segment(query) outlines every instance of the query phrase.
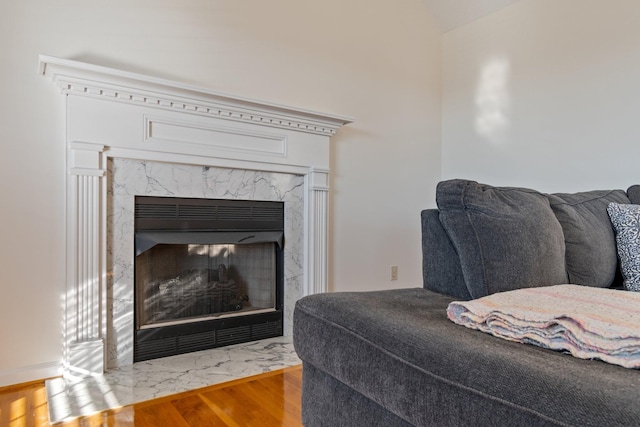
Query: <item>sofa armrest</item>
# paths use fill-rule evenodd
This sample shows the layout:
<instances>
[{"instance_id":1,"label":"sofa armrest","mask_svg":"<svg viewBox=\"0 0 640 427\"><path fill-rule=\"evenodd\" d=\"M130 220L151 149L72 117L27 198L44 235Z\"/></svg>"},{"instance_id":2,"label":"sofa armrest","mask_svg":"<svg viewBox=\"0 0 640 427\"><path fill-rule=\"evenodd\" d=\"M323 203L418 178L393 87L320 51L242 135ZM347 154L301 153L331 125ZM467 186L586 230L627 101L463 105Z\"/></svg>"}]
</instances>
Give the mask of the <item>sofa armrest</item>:
<instances>
[{"instance_id":1,"label":"sofa armrest","mask_svg":"<svg viewBox=\"0 0 640 427\"><path fill-rule=\"evenodd\" d=\"M439 219L439 212L436 208L421 211L423 270L423 288L466 300L472 299L465 283L458 255Z\"/></svg>"}]
</instances>

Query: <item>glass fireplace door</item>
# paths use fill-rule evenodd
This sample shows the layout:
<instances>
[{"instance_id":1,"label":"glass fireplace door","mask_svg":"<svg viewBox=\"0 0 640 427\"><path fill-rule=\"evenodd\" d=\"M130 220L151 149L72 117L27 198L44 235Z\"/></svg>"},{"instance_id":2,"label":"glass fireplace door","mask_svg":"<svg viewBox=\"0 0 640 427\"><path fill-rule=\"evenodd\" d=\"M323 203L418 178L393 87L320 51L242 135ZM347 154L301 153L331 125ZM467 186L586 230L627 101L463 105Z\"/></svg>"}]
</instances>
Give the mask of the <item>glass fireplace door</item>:
<instances>
[{"instance_id":1,"label":"glass fireplace door","mask_svg":"<svg viewBox=\"0 0 640 427\"><path fill-rule=\"evenodd\" d=\"M163 324L181 323L231 315L238 315L266 310L275 310L276 300L276 252L275 243L260 243L256 244L158 244L136 256L135 264L137 317L137 328L148 328Z\"/></svg>"}]
</instances>

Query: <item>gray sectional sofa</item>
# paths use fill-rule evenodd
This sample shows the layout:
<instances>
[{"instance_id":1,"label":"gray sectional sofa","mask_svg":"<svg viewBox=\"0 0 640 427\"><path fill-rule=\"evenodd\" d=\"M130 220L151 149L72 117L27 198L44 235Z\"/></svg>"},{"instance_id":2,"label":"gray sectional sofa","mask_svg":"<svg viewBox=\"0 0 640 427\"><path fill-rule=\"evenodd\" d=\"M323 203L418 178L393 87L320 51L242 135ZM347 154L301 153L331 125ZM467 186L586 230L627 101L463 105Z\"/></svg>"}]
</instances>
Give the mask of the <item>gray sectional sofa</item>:
<instances>
[{"instance_id":1,"label":"gray sectional sofa","mask_svg":"<svg viewBox=\"0 0 640 427\"><path fill-rule=\"evenodd\" d=\"M572 194L544 194L530 189L495 187L464 180L441 181L437 189L437 209L422 211L424 284L422 288L352 293L331 293L308 296L298 301L294 313L294 346L303 363L302 419L305 426L594 426L640 425L640 372L594 360L582 360L563 353L501 339L454 324L447 318L446 309L450 301L472 299L511 289L569 283L612 288L621 285L614 233L606 209L609 202L640 204L640 185L627 190L595 191Z\"/></svg>"}]
</instances>

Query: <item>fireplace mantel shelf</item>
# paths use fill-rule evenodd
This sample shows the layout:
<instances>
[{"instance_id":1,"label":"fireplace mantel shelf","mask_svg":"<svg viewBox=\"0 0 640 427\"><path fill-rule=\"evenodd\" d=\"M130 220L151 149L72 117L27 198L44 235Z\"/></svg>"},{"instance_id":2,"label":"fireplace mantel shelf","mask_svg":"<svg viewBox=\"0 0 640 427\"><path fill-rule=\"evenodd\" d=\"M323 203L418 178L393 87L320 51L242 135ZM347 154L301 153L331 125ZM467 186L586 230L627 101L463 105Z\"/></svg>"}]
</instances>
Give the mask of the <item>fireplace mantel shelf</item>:
<instances>
[{"instance_id":1,"label":"fireplace mantel shelf","mask_svg":"<svg viewBox=\"0 0 640 427\"><path fill-rule=\"evenodd\" d=\"M133 331L128 325L133 323L133 312L115 315L112 294L128 293L133 286L129 278L114 271L114 264L108 257L114 227L108 225L112 180L108 173L108 165L117 162L133 163L136 172L146 168L147 162L164 165L162 171L172 177L172 197L200 197L214 187L221 192L223 198L259 197L246 192L242 196L218 186L227 179L211 178L213 170L239 172L243 178L242 189L262 181L255 174L286 174L269 182L270 198L293 197L283 183L282 176L295 177L300 183L300 197L290 205L300 205L299 219L294 215L285 216L285 227L291 227L299 243L288 257L290 270L285 257L285 269L290 276L293 292L288 293L285 276L285 335L290 331L294 301L305 295L326 291L328 278L327 228L330 154L330 139L340 127L352 122L350 117L326 114L234 96L167 80L67 59L41 55L39 59L39 73L56 84L66 99L64 142L67 150L66 233L65 330L64 357L65 367L76 372L97 374L104 371L110 361L117 360L117 366L134 363L128 348L113 351L116 339L131 345ZM158 177L145 174L133 183L126 181L131 197L150 191L148 195L163 196L156 187L149 188L148 182L156 182ZM117 268L132 263L132 251L125 249L119 256ZM202 184L205 175L216 181L212 184ZM176 188L177 177L185 181ZM129 208L128 201L118 215ZM109 279L118 276L118 284Z\"/></svg>"},{"instance_id":2,"label":"fireplace mantel shelf","mask_svg":"<svg viewBox=\"0 0 640 427\"><path fill-rule=\"evenodd\" d=\"M332 136L341 127L352 122L352 118L346 116L330 115L303 109L259 101L159 78L72 60L40 55L39 71L41 75L50 77L63 93L83 94L87 96L100 97L118 101L184 111L205 116L219 117L229 120L254 123L273 127L294 129L298 131Z\"/></svg>"}]
</instances>

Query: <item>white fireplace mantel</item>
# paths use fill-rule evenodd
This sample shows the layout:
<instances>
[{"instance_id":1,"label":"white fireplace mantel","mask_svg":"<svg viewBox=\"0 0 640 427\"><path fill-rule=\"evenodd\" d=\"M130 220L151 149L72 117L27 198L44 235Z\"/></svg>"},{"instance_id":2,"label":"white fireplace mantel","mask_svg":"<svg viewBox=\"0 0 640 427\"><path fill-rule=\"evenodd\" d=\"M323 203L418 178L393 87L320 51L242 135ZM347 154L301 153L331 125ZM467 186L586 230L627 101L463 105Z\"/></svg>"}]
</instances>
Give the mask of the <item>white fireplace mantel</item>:
<instances>
[{"instance_id":1,"label":"white fireplace mantel","mask_svg":"<svg viewBox=\"0 0 640 427\"><path fill-rule=\"evenodd\" d=\"M67 368L84 373L102 373L105 368L106 310L107 247L106 205L107 196L106 169L108 160L117 158L178 164L294 174L304 177L304 206L303 293L307 295L327 291L327 195L329 188L329 139L342 126L353 121L349 117L330 115L233 96L166 80L80 62L40 55L39 72L54 82L66 97L67 191L66 200L67 254L65 333L65 362Z\"/></svg>"}]
</instances>

